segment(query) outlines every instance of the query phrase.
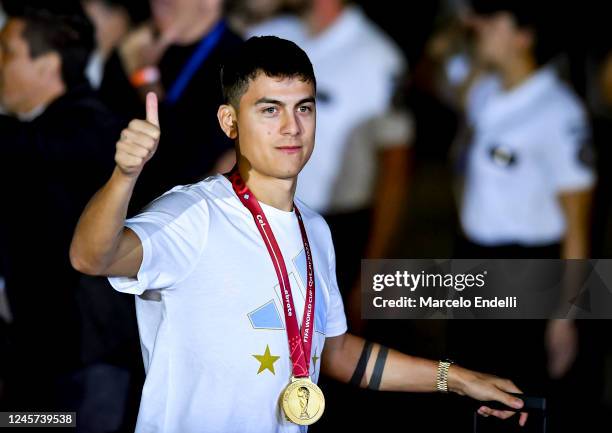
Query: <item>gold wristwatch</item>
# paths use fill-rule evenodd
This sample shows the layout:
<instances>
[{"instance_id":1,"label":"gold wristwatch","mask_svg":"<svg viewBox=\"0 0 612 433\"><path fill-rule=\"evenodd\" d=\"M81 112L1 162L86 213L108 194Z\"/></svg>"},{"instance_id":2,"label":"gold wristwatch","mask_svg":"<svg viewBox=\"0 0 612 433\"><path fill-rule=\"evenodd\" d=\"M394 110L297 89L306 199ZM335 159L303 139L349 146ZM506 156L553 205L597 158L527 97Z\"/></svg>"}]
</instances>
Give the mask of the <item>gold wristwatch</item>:
<instances>
[{"instance_id":1,"label":"gold wristwatch","mask_svg":"<svg viewBox=\"0 0 612 433\"><path fill-rule=\"evenodd\" d=\"M437 391L445 393L449 393L448 384L448 374L450 366L453 364L453 361L447 359L443 361L441 359L438 364L437 377L436 385Z\"/></svg>"}]
</instances>

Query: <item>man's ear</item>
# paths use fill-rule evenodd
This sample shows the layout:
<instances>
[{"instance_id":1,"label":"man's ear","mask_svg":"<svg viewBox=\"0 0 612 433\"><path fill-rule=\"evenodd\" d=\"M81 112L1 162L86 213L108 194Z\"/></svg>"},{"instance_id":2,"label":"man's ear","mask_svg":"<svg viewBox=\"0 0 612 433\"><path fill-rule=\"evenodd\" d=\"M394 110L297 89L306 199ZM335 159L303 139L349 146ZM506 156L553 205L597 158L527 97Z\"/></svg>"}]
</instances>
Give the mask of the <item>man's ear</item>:
<instances>
[{"instance_id":1,"label":"man's ear","mask_svg":"<svg viewBox=\"0 0 612 433\"><path fill-rule=\"evenodd\" d=\"M521 50L535 52L536 37L535 32L530 29L523 29L518 34L518 42Z\"/></svg>"},{"instance_id":2,"label":"man's ear","mask_svg":"<svg viewBox=\"0 0 612 433\"><path fill-rule=\"evenodd\" d=\"M235 111L234 107L228 104L224 104L219 107L217 114L218 120L221 127L225 134L231 139L235 139L238 137L237 116L236 109Z\"/></svg>"},{"instance_id":3,"label":"man's ear","mask_svg":"<svg viewBox=\"0 0 612 433\"><path fill-rule=\"evenodd\" d=\"M39 56L35 59L37 71L38 71L40 78L49 82L57 77L63 82L61 67L62 69L62 61L59 53L51 51L51 52L46 53Z\"/></svg>"}]
</instances>

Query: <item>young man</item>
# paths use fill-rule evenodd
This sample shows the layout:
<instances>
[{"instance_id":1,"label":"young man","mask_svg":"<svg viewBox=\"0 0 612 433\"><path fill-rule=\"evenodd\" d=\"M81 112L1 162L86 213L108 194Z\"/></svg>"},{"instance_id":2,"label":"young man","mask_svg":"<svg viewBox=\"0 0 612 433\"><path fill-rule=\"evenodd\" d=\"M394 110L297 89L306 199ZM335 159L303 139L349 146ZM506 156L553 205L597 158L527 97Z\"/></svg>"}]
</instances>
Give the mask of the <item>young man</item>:
<instances>
[{"instance_id":1,"label":"young man","mask_svg":"<svg viewBox=\"0 0 612 433\"><path fill-rule=\"evenodd\" d=\"M115 171L109 181L92 199L84 211L73 238L71 257L74 267L88 274L107 275L117 291L135 294L146 376L136 431L190 432L194 431L257 432L306 430L296 424L311 424L321 415L324 403L316 384L320 371L340 381L374 389L419 392L448 390L482 400L497 400L518 409L523 403L507 393L520 391L510 381L437 362L408 356L346 333L346 320L335 277L334 251L329 230L323 219L294 197L298 175L313 151L315 128L315 76L308 57L294 43L273 37L251 38L222 69L222 81L226 103L218 108L220 128L236 143L237 166L228 177L218 174L190 186L178 186L160 197L135 218L125 221L127 207L135 184L145 164L154 154L160 135L156 96L147 95L147 120L133 120L117 144ZM506 418L513 413L482 407L479 413ZM300 336L297 321L302 321Z\"/></svg>"}]
</instances>

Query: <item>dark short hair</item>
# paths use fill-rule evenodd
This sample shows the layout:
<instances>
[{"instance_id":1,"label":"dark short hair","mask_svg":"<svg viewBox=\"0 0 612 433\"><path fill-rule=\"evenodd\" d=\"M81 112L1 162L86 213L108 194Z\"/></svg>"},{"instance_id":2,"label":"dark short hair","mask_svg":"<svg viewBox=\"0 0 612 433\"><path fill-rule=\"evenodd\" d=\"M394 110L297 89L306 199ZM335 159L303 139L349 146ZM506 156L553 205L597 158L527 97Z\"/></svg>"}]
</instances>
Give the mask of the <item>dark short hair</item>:
<instances>
[{"instance_id":1,"label":"dark short hair","mask_svg":"<svg viewBox=\"0 0 612 433\"><path fill-rule=\"evenodd\" d=\"M475 12L480 15L491 15L503 12L509 13L518 28L530 31L534 36L535 41L533 51L534 56L538 65L544 65L563 50L560 42L559 27L559 17L555 17L552 11L555 4L546 0L472 0L472 5Z\"/></svg>"},{"instance_id":2,"label":"dark short hair","mask_svg":"<svg viewBox=\"0 0 612 433\"><path fill-rule=\"evenodd\" d=\"M94 31L93 26L89 20L84 14L76 13L65 14L37 8L27 8L11 16L22 20L26 23L21 36L26 41L29 47L30 55L33 58L52 52L57 52L61 59L61 73L65 85L70 88L85 81L85 70L95 46Z\"/></svg>"},{"instance_id":3,"label":"dark short hair","mask_svg":"<svg viewBox=\"0 0 612 433\"><path fill-rule=\"evenodd\" d=\"M238 107L240 99L247 90L250 82L262 73L270 77L289 78L297 77L306 82L311 82L316 90L316 81L312 65L306 53L293 42L272 36L251 37L228 57L221 69L221 80L224 102Z\"/></svg>"}]
</instances>

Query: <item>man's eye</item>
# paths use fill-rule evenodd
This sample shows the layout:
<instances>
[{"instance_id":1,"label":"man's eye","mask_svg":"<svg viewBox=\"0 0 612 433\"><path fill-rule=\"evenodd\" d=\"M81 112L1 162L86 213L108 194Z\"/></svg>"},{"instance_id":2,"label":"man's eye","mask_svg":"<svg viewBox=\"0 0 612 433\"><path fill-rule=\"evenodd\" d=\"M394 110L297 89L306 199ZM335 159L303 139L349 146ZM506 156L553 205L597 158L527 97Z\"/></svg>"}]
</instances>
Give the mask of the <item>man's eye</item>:
<instances>
[{"instance_id":1,"label":"man's eye","mask_svg":"<svg viewBox=\"0 0 612 433\"><path fill-rule=\"evenodd\" d=\"M263 113L268 114L272 114L276 113L276 107L268 107L264 109L263 108Z\"/></svg>"},{"instance_id":2,"label":"man's eye","mask_svg":"<svg viewBox=\"0 0 612 433\"><path fill-rule=\"evenodd\" d=\"M312 112L312 108L309 106L302 106L298 108L299 111L303 113Z\"/></svg>"}]
</instances>

